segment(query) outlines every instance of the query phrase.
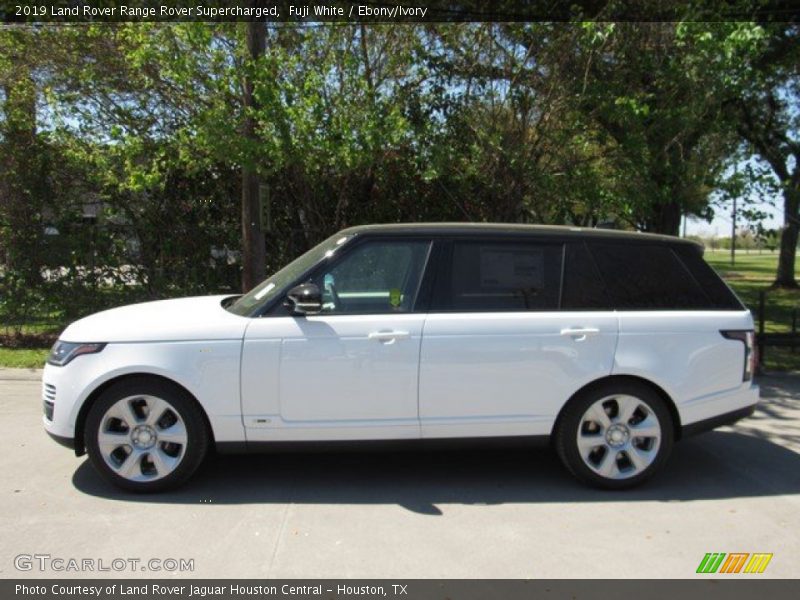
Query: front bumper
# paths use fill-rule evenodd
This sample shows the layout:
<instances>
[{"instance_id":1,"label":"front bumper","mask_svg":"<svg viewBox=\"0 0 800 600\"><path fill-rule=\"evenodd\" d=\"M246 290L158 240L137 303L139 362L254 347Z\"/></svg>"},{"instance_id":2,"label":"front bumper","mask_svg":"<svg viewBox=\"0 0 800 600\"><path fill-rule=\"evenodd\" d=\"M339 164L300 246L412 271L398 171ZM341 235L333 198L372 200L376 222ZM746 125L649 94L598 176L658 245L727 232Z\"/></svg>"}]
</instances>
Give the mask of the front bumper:
<instances>
[{"instance_id":1,"label":"front bumper","mask_svg":"<svg viewBox=\"0 0 800 600\"><path fill-rule=\"evenodd\" d=\"M75 450L75 439L71 437L66 437L57 435L49 431L46 431L49 436L56 442L61 445L72 450Z\"/></svg>"},{"instance_id":2,"label":"front bumper","mask_svg":"<svg viewBox=\"0 0 800 600\"><path fill-rule=\"evenodd\" d=\"M43 413L42 420L45 431L57 442L82 454L78 439L80 432L75 429L78 413L87 392L91 388L97 372L102 365L100 354L82 356L63 367L46 364L42 377L42 393Z\"/></svg>"}]
</instances>

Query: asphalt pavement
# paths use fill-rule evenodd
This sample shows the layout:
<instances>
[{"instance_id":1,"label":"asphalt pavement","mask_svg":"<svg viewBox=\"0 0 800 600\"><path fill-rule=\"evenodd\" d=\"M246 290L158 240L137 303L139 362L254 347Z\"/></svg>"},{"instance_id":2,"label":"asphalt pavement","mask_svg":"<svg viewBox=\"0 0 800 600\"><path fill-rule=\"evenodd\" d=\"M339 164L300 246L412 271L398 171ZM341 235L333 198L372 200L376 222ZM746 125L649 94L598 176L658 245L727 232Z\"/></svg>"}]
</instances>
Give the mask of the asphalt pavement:
<instances>
[{"instance_id":1,"label":"asphalt pavement","mask_svg":"<svg viewBox=\"0 0 800 600\"><path fill-rule=\"evenodd\" d=\"M761 377L762 402L754 418L677 443L667 469L644 487L624 492L606 492L585 488L571 478L547 448L475 449L442 452L320 453L212 457L192 481L176 492L145 496L122 492L101 481L88 462L50 440L42 429L39 371L0 369L0 421L7 444L0 460L3 475L0 503L0 577L69 577L428 578L692 578L706 552L773 553L764 574L731 577L798 577L800 549L800 375Z\"/></svg>"}]
</instances>

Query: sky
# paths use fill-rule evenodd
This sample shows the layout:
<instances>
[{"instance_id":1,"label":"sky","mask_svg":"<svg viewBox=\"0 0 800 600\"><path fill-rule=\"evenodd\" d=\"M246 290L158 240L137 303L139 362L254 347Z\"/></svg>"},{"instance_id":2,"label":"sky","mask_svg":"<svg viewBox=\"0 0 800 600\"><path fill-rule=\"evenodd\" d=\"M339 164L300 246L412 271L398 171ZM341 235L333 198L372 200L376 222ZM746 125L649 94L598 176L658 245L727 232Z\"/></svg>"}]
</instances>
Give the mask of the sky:
<instances>
[{"instance_id":1,"label":"sky","mask_svg":"<svg viewBox=\"0 0 800 600\"><path fill-rule=\"evenodd\" d=\"M689 217L686 227L687 235L698 235L702 237L729 237L731 233L732 220L731 216L732 206L729 201L726 205L715 207L715 216L710 224L704 220ZM762 222L765 229L774 229L783 227L780 203L778 201L774 207L767 202L763 202L750 206L771 215ZM737 221L737 231L747 225L740 217Z\"/></svg>"},{"instance_id":2,"label":"sky","mask_svg":"<svg viewBox=\"0 0 800 600\"><path fill-rule=\"evenodd\" d=\"M783 227L782 203L782 196L775 188L768 185L754 185L745 192L748 196L738 202L740 208L746 201L747 209L761 211L769 216L761 222L764 229L779 229ZM702 219L689 217L686 226L686 235L698 235L702 237L727 237L731 236L732 218L732 201L721 202L719 193L713 193L710 200L715 214L714 218L710 223ZM757 156L751 156L728 169L726 176L733 176L738 172L744 173L748 172L765 174L767 178L773 180L773 185L778 186L774 174ZM737 219L737 231L747 228L748 223L741 214ZM681 233L685 224L681 223Z\"/></svg>"}]
</instances>

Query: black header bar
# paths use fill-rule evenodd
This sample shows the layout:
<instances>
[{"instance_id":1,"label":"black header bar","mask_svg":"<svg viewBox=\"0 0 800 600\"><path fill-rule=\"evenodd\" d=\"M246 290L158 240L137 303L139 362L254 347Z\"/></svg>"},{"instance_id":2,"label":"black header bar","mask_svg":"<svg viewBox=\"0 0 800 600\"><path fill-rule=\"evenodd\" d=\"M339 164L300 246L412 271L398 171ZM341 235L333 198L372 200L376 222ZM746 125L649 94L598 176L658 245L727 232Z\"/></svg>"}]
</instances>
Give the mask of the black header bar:
<instances>
[{"instance_id":1,"label":"black header bar","mask_svg":"<svg viewBox=\"0 0 800 600\"><path fill-rule=\"evenodd\" d=\"M796 598L797 581L746 578L726 579L711 575L689 580L414 580L326 580L318 579L296 580L242 580L220 579L196 580L74 579L0 580L0 596L6 600L172 600L183 599L206 600L261 600L279 598L285 600L442 600L517 600L588 600L592 599L623 600L633 599L730 600L765 598L776 600Z\"/></svg>"},{"instance_id":2,"label":"black header bar","mask_svg":"<svg viewBox=\"0 0 800 600\"><path fill-rule=\"evenodd\" d=\"M324 0L320 1L246 0L0 0L0 18L6 23L159 22L193 21L208 22L262 21L276 24L355 23L439 23L443 22L614 21L654 22L665 21L760 21L797 22L800 15L800 3L793 0L470 0L453 1L365 0L356 1Z\"/></svg>"}]
</instances>

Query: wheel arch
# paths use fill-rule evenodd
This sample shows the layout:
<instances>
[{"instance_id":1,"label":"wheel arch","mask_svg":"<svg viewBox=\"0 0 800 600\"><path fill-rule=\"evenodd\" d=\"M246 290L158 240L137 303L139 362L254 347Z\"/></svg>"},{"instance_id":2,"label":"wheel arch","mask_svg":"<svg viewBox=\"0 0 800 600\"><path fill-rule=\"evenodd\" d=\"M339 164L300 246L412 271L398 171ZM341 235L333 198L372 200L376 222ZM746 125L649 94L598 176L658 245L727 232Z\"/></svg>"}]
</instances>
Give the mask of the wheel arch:
<instances>
[{"instance_id":1,"label":"wheel arch","mask_svg":"<svg viewBox=\"0 0 800 600\"><path fill-rule=\"evenodd\" d=\"M119 375L101 383L87 396L80 408L75 421L75 454L80 457L86 453L85 440L85 423L91 407L104 392L111 387L123 381L134 380L158 381L180 389L195 404L203 418L209 437L210 448L215 446L214 433L209 418L203 406L187 388L174 380L164 376L146 372L136 372Z\"/></svg>"},{"instance_id":2,"label":"wheel arch","mask_svg":"<svg viewBox=\"0 0 800 600\"><path fill-rule=\"evenodd\" d=\"M597 388L607 385L617 383L633 382L645 385L662 398L670 413L672 419L674 439L677 440L681 438L682 432L682 428L680 416L674 401L668 393L662 387L650 380L645 378L633 375L610 375L593 381L585 385L579 389L565 402L555 420L551 432L551 440L554 433L557 429L568 405L576 398Z\"/></svg>"}]
</instances>

